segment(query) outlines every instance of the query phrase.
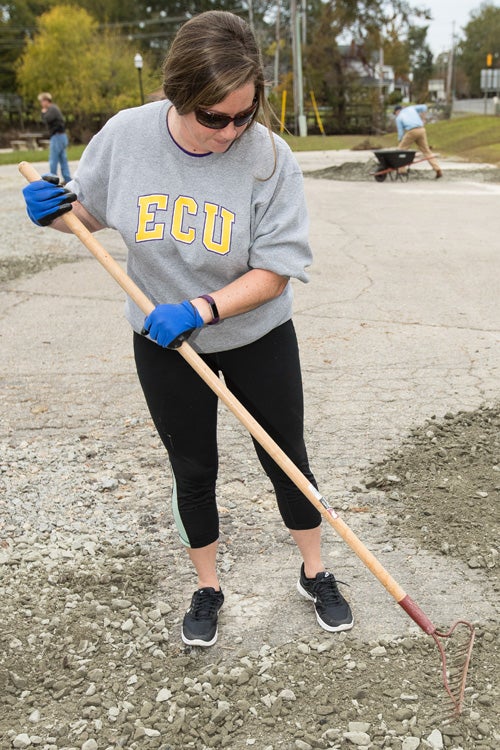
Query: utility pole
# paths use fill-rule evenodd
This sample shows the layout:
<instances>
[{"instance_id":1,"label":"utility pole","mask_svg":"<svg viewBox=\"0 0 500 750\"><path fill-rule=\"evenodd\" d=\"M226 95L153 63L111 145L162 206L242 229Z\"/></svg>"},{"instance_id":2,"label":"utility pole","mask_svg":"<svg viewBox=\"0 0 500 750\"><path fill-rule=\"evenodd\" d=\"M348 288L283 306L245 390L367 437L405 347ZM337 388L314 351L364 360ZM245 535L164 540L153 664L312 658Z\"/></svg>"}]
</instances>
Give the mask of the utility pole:
<instances>
[{"instance_id":1,"label":"utility pole","mask_svg":"<svg viewBox=\"0 0 500 750\"><path fill-rule=\"evenodd\" d=\"M455 32L455 23L453 20L452 26L452 30L451 47L450 52L448 57L447 78L447 103L450 107L450 117L452 112L454 95L453 86L454 74L453 76L454 60Z\"/></svg>"},{"instance_id":2,"label":"utility pole","mask_svg":"<svg viewBox=\"0 0 500 750\"><path fill-rule=\"evenodd\" d=\"M307 37L307 0L301 0L301 4L302 26L302 43L306 43Z\"/></svg>"},{"instance_id":3,"label":"utility pole","mask_svg":"<svg viewBox=\"0 0 500 750\"><path fill-rule=\"evenodd\" d=\"M253 32L255 33L254 21L253 8L253 0L248 0L248 8L249 20L249 24Z\"/></svg>"},{"instance_id":4,"label":"utility pole","mask_svg":"<svg viewBox=\"0 0 500 750\"><path fill-rule=\"evenodd\" d=\"M379 82L380 86L379 93L380 115L380 129L383 133L385 131L386 119L385 108L384 85L384 50L382 42L379 48Z\"/></svg>"},{"instance_id":5,"label":"utility pole","mask_svg":"<svg viewBox=\"0 0 500 750\"><path fill-rule=\"evenodd\" d=\"M290 8L291 12L292 40L293 70L294 111L295 115L295 132L302 136L307 136L307 121L304 113L303 90L302 61L302 49L300 15L297 10L297 0L291 0Z\"/></svg>"},{"instance_id":6,"label":"utility pole","mask_svg":"<svg viewBox=\"0 0 500 750\"><path fill-rule=\"evenodd\" d=\"M277 0L276 12L275 35L275 44L274 67L274 88L277 89L279 82L279 69L280 47L280 1L282 0Z\"/></svg>"}]
</instances>

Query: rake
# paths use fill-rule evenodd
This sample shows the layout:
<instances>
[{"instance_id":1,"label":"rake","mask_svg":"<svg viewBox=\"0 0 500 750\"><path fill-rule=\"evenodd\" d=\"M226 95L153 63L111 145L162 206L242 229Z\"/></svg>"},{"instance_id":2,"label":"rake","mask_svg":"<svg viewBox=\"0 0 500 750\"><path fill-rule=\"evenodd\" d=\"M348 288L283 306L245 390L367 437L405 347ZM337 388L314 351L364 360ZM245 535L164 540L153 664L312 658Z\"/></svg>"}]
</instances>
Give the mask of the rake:
<instances>
[{"instance_id":1,"label":"rake","mask_svg":"<svg viewBox=\"0 0 500 750\"><path fill-rule=\"evenodd\" d=\"M188 333L177 338L172 345L230 410L254 438L266 451L329 523L422 631L433 638L439 651L444 687L453 705L453 713L458 716L462 711L466 681L475 635L474 626L465 620L458 620L445 632L439 630L422 610L395 580L298 468L187 342ZM155 308L153 304L71 210L62 216L66 224L136 304L146 316ZM21 161L18 169L29 182L40 180L40 176L31 164ZM450 649L452 637L454 646L453 665L447 653Z\"/></svg>"}]
</instances>

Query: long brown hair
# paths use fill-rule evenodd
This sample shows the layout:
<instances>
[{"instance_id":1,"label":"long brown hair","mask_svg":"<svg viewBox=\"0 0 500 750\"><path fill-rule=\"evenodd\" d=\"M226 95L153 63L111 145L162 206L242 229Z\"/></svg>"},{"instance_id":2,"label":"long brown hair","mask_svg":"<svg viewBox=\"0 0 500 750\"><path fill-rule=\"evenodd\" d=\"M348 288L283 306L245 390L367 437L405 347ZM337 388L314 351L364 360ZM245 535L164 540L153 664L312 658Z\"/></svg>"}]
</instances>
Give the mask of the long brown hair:
<instances>
[{"instance_id":1,"label":"long brown hair","mask_svg":"<svg viewBox=\"0 0 500 750\"><path fill-rule=\"evenodd\" d=\"M188 114L198 107L209 107L218 104L234 91L252 81L255 86L255 95L259 104L252 121L259 115L270 131L271 111L265 95L264 75L261 55L254 35L248 23L234 14L224 11L207 11L192 18L180 28L171 46L163 67L163 89L166 96L173 104L180 115Z\"/></svg>"}]
</instances>

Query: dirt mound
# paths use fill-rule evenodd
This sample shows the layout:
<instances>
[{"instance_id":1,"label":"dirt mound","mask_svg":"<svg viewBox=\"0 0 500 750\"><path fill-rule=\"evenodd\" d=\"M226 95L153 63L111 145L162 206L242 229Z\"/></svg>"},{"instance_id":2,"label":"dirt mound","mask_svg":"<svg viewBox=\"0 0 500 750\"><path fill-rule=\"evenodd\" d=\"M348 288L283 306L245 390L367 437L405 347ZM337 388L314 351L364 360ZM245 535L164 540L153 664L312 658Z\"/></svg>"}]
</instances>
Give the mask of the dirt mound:
<instances>
[{"instance_id":1,"label":"dirt mound","mask_svg":"<svg viewBox=\"0 0 500 750\"><path fill-rule=\"evenodd\" d=\"M347 162L341 165L328 167L324 169L305 171L304 175L309 178L345 181L356 181L375 180L372 173L381 169L380 164L375 160L366 163L352 162ZM444 175L443 180L457 182L471 181L485 183L500 183L500 169L496 168L474 169L451 169L447 170L444 162L443 167ZM409 181L434 179L434 174L431 169L409 168ZM390 182L397 174L393 172L387 174L386 182Z\"/></svg>"}]
</instances>

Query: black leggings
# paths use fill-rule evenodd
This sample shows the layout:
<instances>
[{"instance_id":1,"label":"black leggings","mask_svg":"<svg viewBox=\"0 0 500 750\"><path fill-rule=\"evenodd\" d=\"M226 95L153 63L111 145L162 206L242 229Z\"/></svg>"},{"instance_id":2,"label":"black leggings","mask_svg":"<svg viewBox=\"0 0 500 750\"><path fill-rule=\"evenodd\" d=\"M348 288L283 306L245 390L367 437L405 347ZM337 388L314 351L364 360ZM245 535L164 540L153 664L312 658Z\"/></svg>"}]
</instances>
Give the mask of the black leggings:
<instances>
[{"instance_id":1,"label":"black leggings","mask_svg":"<svg viewBox=\"0 0 500 750\"><path fill-rule=\"evenodd\" d=\"M172 505L176 524L181 538L187 547L202 548L218 539L219 525L215 488L218 470L217 429L217 397L179 353L159 346L145 337L134 333L134 348L137 370L150 412L158 432L168 452L173 474ZM289 321L250 345L202 357L214 372L223 374L226 385L312 483L316 484L309 467L303 435L303 392L297 342L293 322ZM321 523L321 515L255 440L254 442L258 457L275 490L280 513L286 526L293 530L313 529Z\"/></svg>"}]
</instances>

